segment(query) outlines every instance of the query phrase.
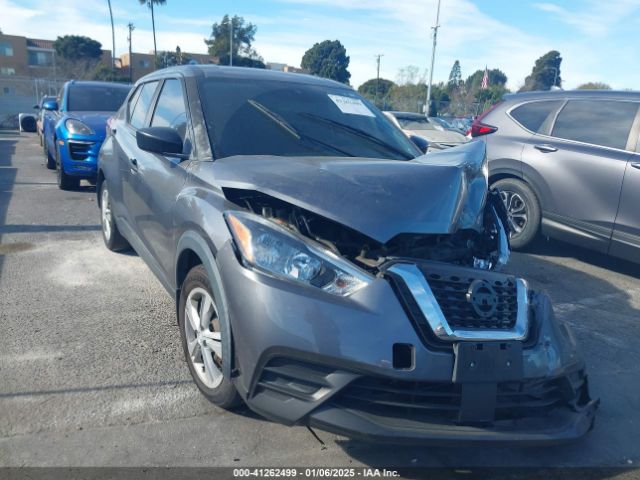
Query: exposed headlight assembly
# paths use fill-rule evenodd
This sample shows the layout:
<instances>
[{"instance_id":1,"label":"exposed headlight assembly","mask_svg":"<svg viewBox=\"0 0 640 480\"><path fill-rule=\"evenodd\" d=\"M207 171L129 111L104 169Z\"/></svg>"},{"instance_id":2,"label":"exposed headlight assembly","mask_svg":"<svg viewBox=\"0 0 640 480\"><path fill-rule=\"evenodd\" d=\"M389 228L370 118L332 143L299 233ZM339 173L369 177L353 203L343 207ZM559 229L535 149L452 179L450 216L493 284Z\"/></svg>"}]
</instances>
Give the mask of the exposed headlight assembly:
<instances>
[{"instance_id":1,"label":"exposed headlight assembly","mask_svg":"<svg viewBox=\"0 0 640 480\"><path fill-rule=\"evenodd\" d=\"M341 296L347 296L366 286L373 280L372 276L336 255L322 246L254 213L235 212L224 212L225 219L245 266L261 271L276 277L319 288L327 292Z\"/></svg>"},{"instance_id":2,"label":"exposed headlight assembly","mask_svg":"<svg viewBox=\"0 0 640 480\"><path fill-rule=\"evenodd\" d=\"M74 119L68 119L65 121L65 125L68 131L72 134L91 135L95 132L88 126L82 122L78 120Z\"/></svg>"}]
</instances>

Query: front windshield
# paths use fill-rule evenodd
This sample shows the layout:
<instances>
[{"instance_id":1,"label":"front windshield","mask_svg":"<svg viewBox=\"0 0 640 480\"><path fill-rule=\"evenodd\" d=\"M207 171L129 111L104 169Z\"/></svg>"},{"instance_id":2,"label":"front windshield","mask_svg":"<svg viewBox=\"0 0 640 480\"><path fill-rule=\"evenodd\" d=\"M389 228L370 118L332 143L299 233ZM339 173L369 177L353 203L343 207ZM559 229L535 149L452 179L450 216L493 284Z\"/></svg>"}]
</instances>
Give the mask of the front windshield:
<instances>
[{"instance_id":1,"label":"front windshield","mask_svg":"<svg viewBox=\"0 0 640 480\"><path fill-rule=\"evenodd\" d=\"M436 130L433 124L428 121L426 117L413 117L409 118L403 117L397 117L398 122L402 129L406 130L423 131L427 131Z\"/></svg>"},{"instance_id":2,"label":"front windshield","mask_svg":"<svg viewBox=\"0 0 640 480\"><path fill-rule=\"evenodd\" d=\"M216 159L238 155L307 156L360 157L406 160L421 155L419 150L373 106L352 90L345 87L320 86L303 83L248 79L206 78L201 80L200 88L206 122Z\"/></svg>"},{"instance_id":3,"label":"front windshield","mask_svg":"<svg viewBox=\"0 0 640 480\"><path fill-rule=\"evenodd\" d=\"M88 111L113 112L117 111L124 101L131 88L120 85L115 85L113 86L75 86L69 88L67 106L67 111Z\"/></svg>"}]
</instances>

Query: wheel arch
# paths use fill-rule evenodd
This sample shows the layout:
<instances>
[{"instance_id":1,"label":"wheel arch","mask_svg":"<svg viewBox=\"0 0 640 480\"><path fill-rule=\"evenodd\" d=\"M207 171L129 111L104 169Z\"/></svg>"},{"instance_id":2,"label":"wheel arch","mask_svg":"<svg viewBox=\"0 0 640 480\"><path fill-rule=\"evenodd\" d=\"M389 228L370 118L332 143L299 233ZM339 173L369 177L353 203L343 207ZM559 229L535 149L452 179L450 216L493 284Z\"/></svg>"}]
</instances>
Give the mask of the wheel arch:
<instances>
[{"instance_id":1,"label":"wheel arch","mask_svg":"<svg viewBox=\"0 0 640 480\"><path fill-rule=\"evenodd\" d=\"M231 378L232 362L233 355L231 337L231 329L229 311L221 275L215 256L216 253L199 232L188 230L182 234L178 242L176 258L175 275L174 279L175 285L176 313L179 314L181 292L183 283L189 270L200 263L205 269L218 307L222 337L223 361L222 369L226 378Z\"/></svg>"}]
</instances>

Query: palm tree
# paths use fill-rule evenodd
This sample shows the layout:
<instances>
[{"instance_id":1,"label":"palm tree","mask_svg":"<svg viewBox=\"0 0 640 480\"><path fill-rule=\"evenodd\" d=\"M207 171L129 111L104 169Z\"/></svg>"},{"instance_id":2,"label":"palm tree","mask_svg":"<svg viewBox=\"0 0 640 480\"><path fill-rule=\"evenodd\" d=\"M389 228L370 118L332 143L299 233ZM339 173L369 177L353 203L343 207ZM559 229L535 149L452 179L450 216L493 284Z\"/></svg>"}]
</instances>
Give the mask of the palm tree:
<instances>
[{"instance_id":1,"label":"palm tree","mask_svg":"<svg viewBox=\"0 0 640 480\"><path fill-rule=\"evenodd\" d=\"M109 9L111 23L112 35L112 72L115 68L115 34L113 18L112 9L110 0L107 0Z\"/></svg>"},{"instance_id":2,"label":"palm tree","mask_svg":"<svg viewBox=\"0 0 640 480\"><path fill-rule=\"evenodd\" d=\"M153 38L154 44L154 67L156 60L157 54L156 39L155 26L154 9L154 5L162 5L166 4L166 0L139 0L140 5L146 5L150 8L151 12L152 20Z\"/></svg>"}]
</instances>

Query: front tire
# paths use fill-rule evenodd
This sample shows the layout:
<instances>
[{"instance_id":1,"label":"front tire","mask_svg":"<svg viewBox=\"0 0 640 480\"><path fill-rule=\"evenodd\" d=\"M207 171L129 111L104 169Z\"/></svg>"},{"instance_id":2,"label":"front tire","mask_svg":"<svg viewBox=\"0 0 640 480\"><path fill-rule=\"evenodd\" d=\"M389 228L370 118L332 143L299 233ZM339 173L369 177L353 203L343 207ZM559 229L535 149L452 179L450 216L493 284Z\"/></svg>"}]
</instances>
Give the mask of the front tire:
<instances>
[{"instance_id":1,"label":"front tire","mask_svg":"<svg viewBox=\"0 0 640 480\"><path fill-rule=\"evenodd\" d=\"M65 173L63 164L62 164L59 146L56 145L56 162L55 162L57 169L57 179L58 187L62 190L76 190L79 188L80 180L79 178L71 176Z\"/></svg>"},{"instance_id":2,"label":"front tire","mask_svg":"<svg viewBox=\"0 0 640 480\"><path fill-rule=\"evenodd\" d=\"M205 269L202 265L198 265L189 271L182 287L179 302L178 317L184 354L191 374L197 386L207 399L221 408L230 409L240 404L241 400L234 385L230 379L224 376L222 366L222 333L220 328L219 305L215 298Z\"/></svg>"},{"instance_id":3,"label":"front tire","mask_svg":"<svg viewBox=\"0 0 640 480\"><path fill-rule=\"evenodd\" d=\"M529 245L535 238L539 230L541 218L541 208L537 197L531 188L525 183L517 179L511 178L507 178L498 181L491 186L498 190L505 205L508 216L510 232L510 245L515 249L522 249Z\"/></svg>"},{"instance_id":4,"label":"front tire","mask_svg":"<svg viewBox=\"0 0 640 480\"><path fill-rule=\"evenodd\" d=\"M106 180L102 182L100 193L100 205L101 213L102 235L105 246L112 251L121 251L130 247L129 243L121 234L118 229L113 213L111 199Z\"/></svg>"},{"instance_id":5,"label":"front tire","mask_svg":"<svg viewBox=\"0 0 640 480\"><path fill-rule=\"evenodd\" d=\"M45 158L46 164L47 169L54 170L56 169L56 161L49 153L47 148L46 141L42 138L41 143L41 144L43 148L43 154Z\"/></svg>"}]
</instances>

